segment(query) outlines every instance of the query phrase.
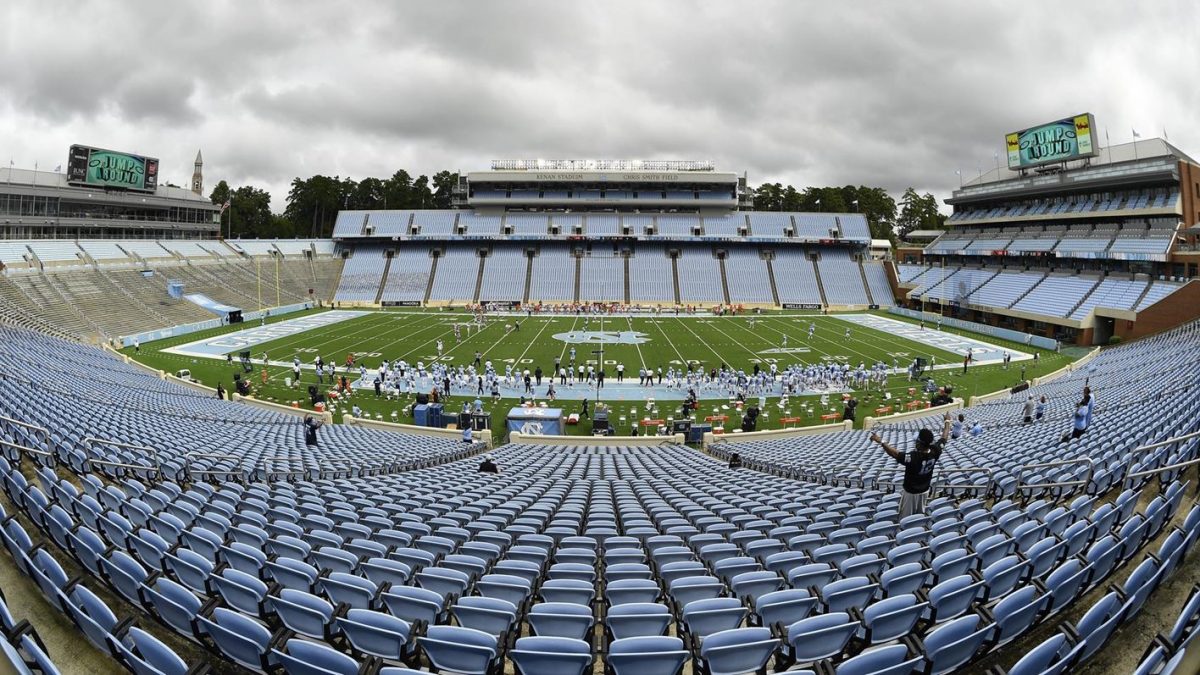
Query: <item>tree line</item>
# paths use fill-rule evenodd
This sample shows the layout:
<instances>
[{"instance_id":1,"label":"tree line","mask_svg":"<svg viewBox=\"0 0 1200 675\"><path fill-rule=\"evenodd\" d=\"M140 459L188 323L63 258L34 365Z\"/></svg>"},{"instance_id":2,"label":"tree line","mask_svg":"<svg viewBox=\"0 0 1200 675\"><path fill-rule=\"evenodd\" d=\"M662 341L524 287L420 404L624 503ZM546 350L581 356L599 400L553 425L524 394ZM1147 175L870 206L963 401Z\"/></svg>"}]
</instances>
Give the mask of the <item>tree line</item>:
<instances>
[{"instance_id":1,"label":"tree line","mask_svg":"<svg viewBox=\"0 0 1200 675\"><path fill-rule=\"evenodd\" d=\"M258 238L331 237L338 211L361 209L448 209L451 205L452 190L459 177L457 173L442 170L431 178L422 174L415 178L402 168L385 179L370 177L359 180L318 175L305 179L296 176L291 183L285 207L281 214L272 213L271 195L265 190L249 185L233 188L223 179L211 190L210 199L216 205L231 204L221 216L221 234L235 238Z\"/></svg>"},{"instance_id":2,"label":"tree line","mask_svg":"<svg viewBox=\"0 0 1200 675\"><path fill-rule=\"evenodd\" d=\"M862 213L867 220L872 238L890 240L894 243L916 229L946 229L946 216L939 213L937 199L930 193L918 194L913 187L907 188L898 202L882 188L865 186L819 187L810 186L798 191L794 186L778 183L764 183L754 190L754 209L764 211L796 211L803 212Z\"/></svg>"},{"instance_id":3,"label":"tree line","mask_svg":"<svg viewBox=\"0 0 1200 675\"><path fill-rule=\"evenodd\" d=\"M414 178L408 171L401 169L388 178L367 177L360 180L317 175L304 179L297 177L291 182L286 204L281 214L272 213L270 194L265 190L249 185L233 188L222 179L209 194L213 204L231 203L221 217L221 236L256 238L331 237L338 211L362 209L450 209L453 188L460 178L457 173L442 170L431 177L422 174ZM946 229L946 217L939 213L937 201L931 193L919 194L910 186L897 201L882 188L850 185L839 187L806 187L801 190L779 183L764 183L754 190L754 209L764 211L831 212L838 213L856 212L865 215L873 238L895 241L918 229Z\"/></svg>"}]
</instances>

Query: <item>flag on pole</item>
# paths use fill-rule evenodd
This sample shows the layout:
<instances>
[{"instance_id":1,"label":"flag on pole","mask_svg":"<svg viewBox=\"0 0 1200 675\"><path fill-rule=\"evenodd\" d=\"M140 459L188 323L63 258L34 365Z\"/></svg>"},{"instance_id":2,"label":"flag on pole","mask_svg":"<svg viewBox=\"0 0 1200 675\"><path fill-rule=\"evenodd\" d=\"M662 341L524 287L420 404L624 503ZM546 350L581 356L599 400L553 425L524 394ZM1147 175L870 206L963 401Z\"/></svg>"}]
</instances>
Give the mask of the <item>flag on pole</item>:
<instances>
[{"instance_id":1,"label":"flag on pole","mask_svg":"<svg viewBox=\"0 0 1200 675\"><path fill-rule=\"evenodd\" d=\"M227 199L222 205L220 211L222 214L231 207L231 199Z\"/></svg>"},{"instance_id":2,"label":"flag on pole","mask_svg":"<svg viewBox=\"0 0 1200 675\"><path fill-rule=\"evenodd\" d=\"M1132 129L1132 133L1134 138L1141 138L1140 134L1135 130L1137 129Z\"/></svg>"},{"instance_id":3,"label":"flag on pole","mask_svg":"<svg viewBox=\"0 0 1200 675\"><path fill-rule=\"evenodd\" d=\"M55 169L55 173L57 173L61 172L61 163L60 165L56 165Z\"/></svg>"}]
</instances>

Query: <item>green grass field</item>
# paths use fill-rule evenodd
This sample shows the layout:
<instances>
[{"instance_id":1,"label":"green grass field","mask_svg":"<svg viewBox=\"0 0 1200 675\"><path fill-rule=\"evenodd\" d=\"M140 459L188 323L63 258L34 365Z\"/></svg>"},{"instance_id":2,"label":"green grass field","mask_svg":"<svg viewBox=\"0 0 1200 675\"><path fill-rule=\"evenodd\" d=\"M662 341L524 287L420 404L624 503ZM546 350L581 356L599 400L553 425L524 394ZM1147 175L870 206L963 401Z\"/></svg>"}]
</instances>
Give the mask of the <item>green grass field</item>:
<instances>
[{"instance_id":1,"label":"green grass field","mask_svg":"<svg viewBox=\"0 0 1200 675\"><path fill-rule=\"evenodd\" d=\"M639 366L668 369L692 361L707 370L722 365L750 371L757 360L765 368L772 358L781 366L832 360L905 365L918 355L939 363L961 363L961 356L874 329L853 325L831 316L785 312L749 317L686 316L591 318L586 331L635 331L645 336L642 344L605 344L603 354L609 383L615 382L615 363L625 363L626 380L636 380ZM341 364L351 352L372 371L382 359L431 362L437 355L436 341L444 342L443 360L455 364L472 362L477 350L502 373L505 363L531 370L540 365L548 376L557 358L568 364L571 345L553 335L585 330L583 317L489 317L484 329L468 331L456 344L452 327L471 318L463 311L410 310L380 311L253 347L256 372L248 376L258 398L286 403L308 400L303 389L316 381L312 370L303 373L303 388L287 388L284 380L292 375L291 367L267 367L267 383L261 384L261 358L264 351L272 360L290 362L294 355L309 365L319 353L327 363ZM240 364L164 353L160 350L240 328L227 327L141 345L141 353L124 352L154 367L173 372L188 367L194 379L213 387L219 382L231 390L232 374L241 371ZM1005 371L999 364L973 366L965 376L959 368L935 372L937 384L954 385L955 395L965 398L1018 384L1022 367L1016 362ZM823 405L820 396L791 397L786 406L771 398L757 428L779 428L781 417L801 417L802 421L787 426L821 423L820 414L841 411L840 395L834 394ZM628 433L634 419L670 417L679 404L665 401L647 412L643 399L603 393L600 398L614 409L612 420L621 434ZM414 398L377 399L372 392L360 392L352 400L373 417L410 423L407 410ZM1042 351L1038 365L1025 361L1025 377L1032 378L1060 368L1080 354ZM512 397L493 402L484 398L497 440L502 439L505 413L520 402ZM911 395L906 375L892 375L887 383L896 411L921 394ZM736 427L740 419L724 400L700 400L700 418L718 411L731 415L726 428ZM859 392L859 422L884 402L881 392ZM577 362L595 361L597 344L575 344ZM446 400L447 412L460 410L463 400L475 400L474 390ZM1029 353L1033 349L981 336L971 336L1000 346ZM580 400L560 400L556 405L569 413L580 409ZM590 425L568 426L570 433L590 434ZM815 337L809 342L807 332L810 322L816 325ZM506 324L520 321L520 331L506 331ZM784 344L795 353L769 353ZM271 320L282 321L297 317L291 314Z\"/></svg>"}]
</instances>

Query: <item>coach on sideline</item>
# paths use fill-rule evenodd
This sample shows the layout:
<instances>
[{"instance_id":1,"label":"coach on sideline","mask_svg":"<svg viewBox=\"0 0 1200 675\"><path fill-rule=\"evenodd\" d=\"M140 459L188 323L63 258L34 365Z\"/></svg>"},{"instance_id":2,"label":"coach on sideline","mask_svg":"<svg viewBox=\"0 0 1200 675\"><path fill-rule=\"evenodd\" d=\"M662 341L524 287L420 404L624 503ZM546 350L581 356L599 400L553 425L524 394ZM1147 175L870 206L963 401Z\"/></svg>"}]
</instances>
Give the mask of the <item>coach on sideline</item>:
<instances>
[{"instance_id":1,"label":"coach on sideline","mask_svg":"<svg viewBox=\"0 0 1200 675\"><path fill-rule=\"evenodd\" d=\"M948 411L945 415L941 438L935 441L933 433L929 428L923 428L919 431L914 450L902 453L880 438L877 433L872 433L870 439L881 446L885 452L905 468L899 514L900 520L910 515L923 513L936 464L950 435L952 416Z\"/></svg>"}]
</instances>

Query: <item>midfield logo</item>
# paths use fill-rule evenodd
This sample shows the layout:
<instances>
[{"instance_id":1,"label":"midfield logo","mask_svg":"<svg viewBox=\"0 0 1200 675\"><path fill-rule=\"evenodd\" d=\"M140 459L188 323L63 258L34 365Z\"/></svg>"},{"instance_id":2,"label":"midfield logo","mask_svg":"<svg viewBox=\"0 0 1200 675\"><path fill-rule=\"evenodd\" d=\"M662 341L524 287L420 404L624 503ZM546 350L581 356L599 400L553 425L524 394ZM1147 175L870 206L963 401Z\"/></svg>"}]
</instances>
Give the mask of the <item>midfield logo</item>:
<instances>
[{"instance_id":1,"label":"midfield logo","mask_svg":"<svg viewBox=\"0 0 1200 675\"><path fill-rule=\"evenodd\" d=\"M645 343L649 341L648 337L643 333L635 331L575 331L564 333L553 334L554 338L570 344L628 344L635 345Z\"/></svg>"}]
</instances>

